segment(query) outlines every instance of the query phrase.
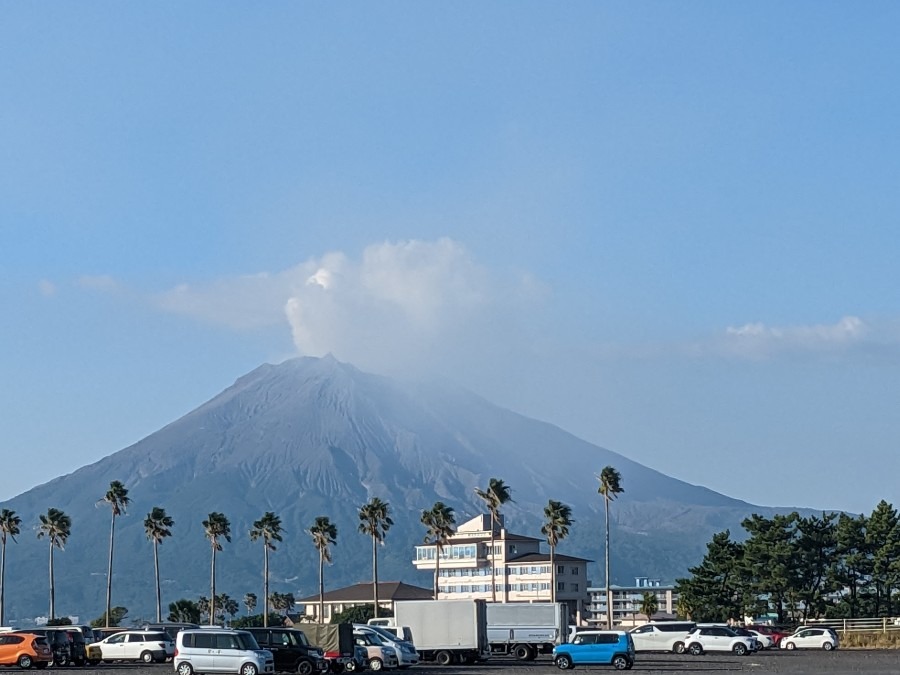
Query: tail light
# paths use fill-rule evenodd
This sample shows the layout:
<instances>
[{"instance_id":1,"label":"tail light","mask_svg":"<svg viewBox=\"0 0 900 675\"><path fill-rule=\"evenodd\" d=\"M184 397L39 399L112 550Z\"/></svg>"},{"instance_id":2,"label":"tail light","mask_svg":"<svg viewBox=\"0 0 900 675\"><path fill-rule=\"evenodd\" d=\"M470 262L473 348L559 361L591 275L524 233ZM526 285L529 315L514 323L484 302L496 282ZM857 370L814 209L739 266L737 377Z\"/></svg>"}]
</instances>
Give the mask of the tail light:
<instances>
[{"instance_id":1,"label":"tail light","mask_svg":"<svg viewBox=\"0 0 900 675\"><path fill-rule=\"evenodd\" d=\"M174 656L178 657L178 650L176 646L174 653Z\"/></svg>"}]
</instances>

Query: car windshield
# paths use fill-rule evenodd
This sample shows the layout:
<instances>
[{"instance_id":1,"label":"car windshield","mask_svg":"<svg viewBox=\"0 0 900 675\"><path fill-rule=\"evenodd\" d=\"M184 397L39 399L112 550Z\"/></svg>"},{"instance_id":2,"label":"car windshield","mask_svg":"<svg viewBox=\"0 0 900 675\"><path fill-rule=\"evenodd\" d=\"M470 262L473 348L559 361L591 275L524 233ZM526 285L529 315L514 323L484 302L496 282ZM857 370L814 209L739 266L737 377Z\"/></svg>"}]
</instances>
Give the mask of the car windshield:
<instances>
[{"instance_id":1,"label":"car windshield","mask_svg":"<svg viewBox=\"0 0 900 675\"><path fill-rule=\"evenodd\" d=\"M389 642L398 640L398 637L381 627L375 626L370 626L371 629L374 630L383 641L389 641Z\"/></svg>"}]
</instances>

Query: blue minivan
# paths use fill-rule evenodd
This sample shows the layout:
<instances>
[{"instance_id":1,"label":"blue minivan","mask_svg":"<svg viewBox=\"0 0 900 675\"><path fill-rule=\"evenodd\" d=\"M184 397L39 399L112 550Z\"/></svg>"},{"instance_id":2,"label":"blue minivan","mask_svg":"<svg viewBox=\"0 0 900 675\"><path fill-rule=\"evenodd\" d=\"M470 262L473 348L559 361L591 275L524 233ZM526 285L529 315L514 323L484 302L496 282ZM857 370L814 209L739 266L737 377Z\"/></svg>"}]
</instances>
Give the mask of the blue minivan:
<instances>
[{"instance_id":1,"label":"blue minivan","mask_svg":"<svg viewBox=\"0 0 900 675\"><path fill-rule=\"evenodd\" d=\"M560 644L553 649L553 659L556 666L560 669L565 670L573 668L577 665L612 665L616 670L630 669L634 666L635 652L634 643L629 633L622 631L607 631L592 630L579 632L573 637L572 642Z\"/></svg>"}]
</instances>

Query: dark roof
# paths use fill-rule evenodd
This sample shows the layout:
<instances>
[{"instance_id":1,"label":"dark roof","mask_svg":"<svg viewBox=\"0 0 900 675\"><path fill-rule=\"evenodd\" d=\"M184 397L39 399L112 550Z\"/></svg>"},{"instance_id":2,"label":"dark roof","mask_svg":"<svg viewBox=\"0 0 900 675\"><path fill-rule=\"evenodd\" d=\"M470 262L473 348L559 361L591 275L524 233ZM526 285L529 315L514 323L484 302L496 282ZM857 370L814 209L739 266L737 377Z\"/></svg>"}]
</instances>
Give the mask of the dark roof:
<instances>
[{"instance_id":1,"label":"dark roof","mask_svg":"<svg viewBox=\"0 0 900 675\"><path fill-rule=\"evenodd\" d=\"M433 590L419 587L396 581L394 582L378 582L378 589L379 602L386 601L433 599ZM326 592L323 598L325 602L360 603L371 603L373 599L373 584L369 582L356 584L351 586ZM297 600L297 604L313 604L319 602L319 594Z\"/></svg>"},{"instance_id":2,"label":"dark roof","mask_svg":"<svg viewBox=\"0 0 900 675\"><path fill-rule=\"evenodd\" d=\"M517 557L507 559L505 563L536 562L550 562L550 553L527 553ZM554 562L594 562L591 560L557 553L554 557Z\"/></svg>"}]
</instances>

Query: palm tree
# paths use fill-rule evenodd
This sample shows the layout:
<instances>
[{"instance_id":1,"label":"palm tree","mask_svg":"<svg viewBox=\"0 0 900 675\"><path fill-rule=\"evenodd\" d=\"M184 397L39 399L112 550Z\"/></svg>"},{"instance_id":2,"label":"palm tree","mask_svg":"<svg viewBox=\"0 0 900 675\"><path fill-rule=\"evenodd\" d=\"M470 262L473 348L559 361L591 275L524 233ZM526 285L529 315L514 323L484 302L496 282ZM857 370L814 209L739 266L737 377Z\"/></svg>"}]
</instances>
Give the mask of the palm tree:
<instances>
[{"instance_id":1,"label":"palm tree","mask_svg":"<svg viewBox=\"0 0 900 675\"><path fill-rule=\"evenodd\" d=\"M246 593L243 599L243 603L247 610L248 616L252 614L257 606L257 598L256 594L252 593Z\"/></svg>"},{"instance_id":2,"label":"palm tree","mask_svg":"<svg viewBox=\"0 0 900 675\"><path fill-rule=\"evenodd\" d=\"M116 517L125 514L130 501L128 490L121 481L115 480L110 483L108 490L101 501L109 505L111 509L111 523L109 547L105 622L106 627L110 627L111 593L113 562L114 538Z\"/></svg>"},{"instance_id":3,"label":"palm tree","mask_svg":"<svg viewBox=\"0 0 900 675\"><path fill-rule=\"evenodd\" d=\"M37 535L39 539L47 536L50 545L49 550L50 605L49 610L49 620L55 620L55 614L54 552L54 548L63 549L71 532L72 519L61 510L54 508L49 508L47 513L39 515L40 523Z\"/></svg>"},{"instance_id":4,"label":"palm tree","mask_svg":"<svg viewBox=\"0 0 900 675\"><path fill-rule=\"evenodd\" d=\"M607 627L611 629L613 624L612 613L610 567L610 542L609 509L610 502L625 490L621 487L621 475L613 466L605 466L598 477L600 484L597 492L603 496L605 507L605 565L607 608Z\"/></svg>"},{"instance_id":5,"label":"palm tree","mask_svg":"<svg viewBox=\"0 0 900 675\"><path fill-rule=\"evenodd\" d=\"M502 479L490 478L487 490L475 489L476 495L483 500L491 516L490 547L491 580L492 602L496 602L495 563L496 558L495 551L495 527L500 515L500 506L513 501L511 497L511 488L505 484Z\"/></svg>"},{"instance_id":6,"label":"palm tree","mask_svg":"<svg viewBox=\"0 0 900 675\"><path fill-rule=\"evenodd\" d=\"M335 525L331 523L328 517L322 516L318 516L315 521L308 531L319 554L319 609L318 622L324 622L324 563L332 561L329 545L336 545L337 529Z\"/></svg>"},{"instance_id":7,"label":"palm tree","mask_svg":"<svg viewBox=\"0 0 900 675\"><path fill-rule=\"evenodd\" d=\"M555 550L560 541L569 535L569 528L574 521L571 517L571 507L558 501L550 499L544 510L545 521L540 531L546 536L550 551L551 581L551 602L556 603L556 581Z\"/></svg>"},{"instance_id":8,"label":"palm tree","mask_svg":"<svg viewBox=\"0 0 900 675\"><path fill-rule=\"evenodd\" d=\"M166 514L165 508L153 507L144 520L144 525L146 536L153 544L153 550L156 593L156 617L157 623L161 622L161 599L158 548L164 539L173 535L170 529L174 524L174 520Z\"/></svg>"},{"instance_id":9,"label":"palm tree","mask_svg":"<svg viewBox=\"0 0 900 675\"><path fill-rule=\"evenodd\" d=\"M390 509L389 504L374 496L370 501L359 509L359 531L372 537L373 564L374 618L378 618L379 605L378 594L377 551L377 544L383 542L387 532L394 523L389 515Z\"/></svg>"},{"instance_id":10,"label":"palm tree","mask_svg":"<svg viewBox=\"0 0 900 675\"><path fill-rule=\"evenodd\" d=\"M5 625L5 582L6 548L8 538L15 542L15 538L20 532L21 518L13 511L5 508L0 511L0 546L2 546L2 553L0 553L0 626Z\"/></svg>"},{"instance_id":11,"label":"palm tree","mask_svg":"<svg viewBox=\"0 0 900 675\"><path fill-rule=\"evenodd\" d=\"M260 520L254 522L249 534L251 541L262 539L264 547L264 603L263 626L268 628L269 572L269 550L276 550L275 542L282 542L282 534L281 519L274 512L266 512Z\"/></svg>"},{"instance_id":12,"label":"palm tree","mask_svg":"<svg viewBox=\"0 0 900 675\"><path fill-rule=\"evenodd\" d=\"M649 623L652 619L652 615L658 611L659 603L656 593L649 591L643 593L640 606L640 612L646 615Z\"/></svg>"},{"instance_id":13,"label":"palm tree","mask_svg":"<svg viewBox=\"0 0 900 675\"><path fill-rule=\"evenodd\" d=\"M437 500L430 510L423 510L420 519L421 523L426 526L427 530L424 542L429 544L429 539L435 544L436 548L434 583L434 599L437 600L439 595L439 575L440 559L444 548L448 543L450 538L454 531L455 520L454 509Z\"/></svg>"},{"instance_id":14,"label":"palm tree","mask_svg":"<svg viewBox=\"0 0 900 675\"><path fill-rule=\"evenodd\" d=\"M212 626L215 622L215 606L216 598L215 591L216 569L216 553L222 550L222 545L219 541L220 537L231 543L230 523L226 516L219 512L210 512L207 519L202 522L205 532L205 536L210 540L212 552L211 559L211 592L209 602L209 622Z\"/></svg>"}]
</instances>

